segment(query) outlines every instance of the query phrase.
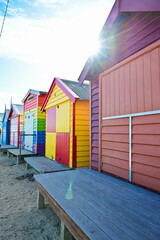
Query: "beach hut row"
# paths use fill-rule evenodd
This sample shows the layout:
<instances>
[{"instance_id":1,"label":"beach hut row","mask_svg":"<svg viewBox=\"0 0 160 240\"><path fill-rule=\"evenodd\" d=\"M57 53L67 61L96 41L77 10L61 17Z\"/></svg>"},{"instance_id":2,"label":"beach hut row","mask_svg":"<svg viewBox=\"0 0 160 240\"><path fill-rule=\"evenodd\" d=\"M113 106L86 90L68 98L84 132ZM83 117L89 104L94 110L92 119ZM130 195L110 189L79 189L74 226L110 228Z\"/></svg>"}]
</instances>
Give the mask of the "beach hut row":
<instances>
[{"instance_id":1,"label":"beach hut row","mask_svg":"<svg viewBox=\"0 0 160 240\"><path fill-rule=\"evenodd\" d=\"M91 168L100 172L112 175L135 184L160 192L160 47L160 5L158 0L136 0L132 1L124 0L116 0L100 34L99 39L101 47L99 53L94 56L89 57L79 77L79 88L77 83L61 79L54 78L48 93L30 90L26 95L23 101L24 105L23 124L23 134L36 133L33 137L23 137L23 147L36 153L43 153L49 158L71 167L81 167L90 165ZM12 118L12 111L14 119L14 107L7 120L14 122ZM14 142L13 134L10 134L10 144ZM90 81L88 94L88 85L84 84L84 80Z\"/></svg>"},{"instance_id":2,"label":"beach hut row","mask_svg":"<svg viewBox=\"0 0 160 240\"><path fill-rule=\"evenodd\" d=\"M71 81L54 78L54 79L48 92L39 91L30 89L26 94L22 101L23 105L12 104L10 110L5 110L3 122L3 134L2 143L6 144L27 150L35 154L41 155L45 155L46 157L72 168L89 166L89 85L85 84L81 87L78 86L78 82ZM20 140L20 135L22 136Z\"/></svg>"}]
</instances>

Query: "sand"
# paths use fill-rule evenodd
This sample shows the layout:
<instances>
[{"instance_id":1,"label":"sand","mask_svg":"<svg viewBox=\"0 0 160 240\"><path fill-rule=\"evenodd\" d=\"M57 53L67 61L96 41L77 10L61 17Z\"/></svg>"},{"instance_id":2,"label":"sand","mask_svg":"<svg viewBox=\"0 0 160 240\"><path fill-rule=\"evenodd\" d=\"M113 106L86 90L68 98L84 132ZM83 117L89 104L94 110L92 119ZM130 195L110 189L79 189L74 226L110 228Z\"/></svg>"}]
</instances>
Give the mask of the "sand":
<instances>
[{"instance_id":1,"label":"sand","mask_svg":"<svg viewBox=\"0 0 160 240\"><path fill-rule=\"evenodd\" d=\"M60 221L48 204L45 205L45 209L41 210L37 210L36 206L37 196L37 190L34 183L32 175L37 173L33 169L25 170L25 164L16 165L16 158L12 157L8 158L6 154L0 153L0 240L11 240L9 239L23 240L27 239L28 240L52 240L60 240Z\"/></svg>"}]
</instances>

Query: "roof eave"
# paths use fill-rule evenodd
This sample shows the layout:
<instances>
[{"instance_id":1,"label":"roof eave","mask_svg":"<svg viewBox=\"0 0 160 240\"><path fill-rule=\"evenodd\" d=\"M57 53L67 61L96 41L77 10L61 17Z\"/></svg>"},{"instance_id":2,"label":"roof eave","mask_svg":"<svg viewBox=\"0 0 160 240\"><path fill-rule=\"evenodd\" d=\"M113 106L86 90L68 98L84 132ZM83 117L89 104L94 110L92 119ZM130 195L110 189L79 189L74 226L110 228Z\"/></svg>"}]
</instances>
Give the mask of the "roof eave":
<instances>
[{"instance_id":1,"label":"roof eave","mask_svg":"<svg viewBox=\"0 0 160 240\"><path fill-rule=\"evenodd\" d=\"M126 12L155 12L160 11L160 6L159 1L155 0L136 0L132 1L128 0L116 0L106 21L99 36L99 40L100 39L102 34L103 34L104 29L109 32L111 28L115 21L121 13ZM94 58L92 61L92 64L89 65L88 62L89 59L88 59L78 79L79 83L79 87L80 86L83 84L84 80L88 80L90 81L92 79L85 79L90 77L87 76L91 67L94 62Z\"/></svg>"},{"instance_id":2,"label":"roof eave","mask_svg":"<svg viewBox=\"0 0 160 240\"><path fill-rule=\"evenodd\" d=\"M53 81L47 95L46 96L46 97L41 108L41 113L43 112L45 108L51 94L56 83L60 88L61 88L70 99L73 102L77 101L75 100L80 98L79 97L78 95L77 95L70 89L69 88L62 80L56 77L53 80Z\"/></svg>"},{"instance_id":3,"label":"roof eave","mask_svg":"<svg viewBox=\"0 0 160 240\"><path fill-rule=\"evenodd\" d=\"M30 93L33 94L37 95L38 96L42 94L48 95L47 94L47 92L39 91L31 89L29 89L27 93L24 98L23 97L22 103L24 103Z\"/></svg>"},{"instance_id":4,"label":"roof eave","mask_svg":"<svg viewBox=\"0 0 160 240\"><path fill-rule=\"evenodd\" d=\"M100 39L102 34L104 30L105 27L107 32L108 31L109 31L112 25L117 18L119 14L119 0L116 0L111 10L109 15L106 20L102 29L100 33L99 38ZM96 57L89 57L80 75L78 79L79 83L79 87L80 86L83 84L84 80L89 80L91 79L86 79L86 77L94 61L94 58Z\"/></svg>"}]
</instances>

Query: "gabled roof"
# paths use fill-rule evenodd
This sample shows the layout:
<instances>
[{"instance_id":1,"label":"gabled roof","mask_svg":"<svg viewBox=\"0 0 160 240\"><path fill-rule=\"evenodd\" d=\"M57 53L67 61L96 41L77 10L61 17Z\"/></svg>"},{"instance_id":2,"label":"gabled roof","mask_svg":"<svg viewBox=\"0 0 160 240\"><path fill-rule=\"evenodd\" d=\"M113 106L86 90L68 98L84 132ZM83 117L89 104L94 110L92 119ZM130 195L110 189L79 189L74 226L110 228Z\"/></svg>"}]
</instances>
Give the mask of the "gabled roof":
<instances>
[{"instance_id":1,"label":"gabled roof","mask_svg":"<svg viewBox=\"0 0 160 240\"><path fill-rule=\"evenodd\" d=\"M89 85L87 84L83 84L83 86L81 87L78 86L78 82L72 81L56 78L55 77L48 92L48 94L47 94L41 109L41 111L42 113L47 103L55 85L57 84L71 100L73 102L75 102L77 98L78 99L88 100L89 98Z\"/></svg>"},{"instance_id":2,"label":"gabled roof","mask_svg":"<svg viewBox=\"0 0 160 240\"><path fill-rule=\"evenodd\" d=\"M113 53L114 49L112 49L110 45L113 43L114 46L113 35L112 35L115 31L115 29L118 29L120 24L123 20L127 22L127 16L125 20L125 14L131 14L131 15L136 13L138 14L142 13L155 12L159 12L160 10L160 1L158 0L116 0L103 27L99 37L100 42L104 45L104 43L107 47L107 51L108 49L107 56L105 51L105 56L100 56L100 54L97 54L97 56L93 56L89 57L78 79L80 85L82 84L84 80L92 80L90 79L94 74L98 76L100 72L104 71L105 67L103 66L105 62L109 61L113 57ZM112 38L111 41L106 41L108 37ZM116 63L115 59L112 60ZM111 29L113 29L113 32L111 32ZM97 70L96 68L97 65Z\"/></svg>"},{"instance_id":3,"label":"gabled roof","mask_svg":"<svg viewBox=\"0 0 160 240\"><path fill-rule=\"evenodd\" d=\"M16 115L23 115L23 110L24 106L22 105L16 104L12 104L11 107L10 111L8 115L8 119L7 117L8 120L10 116L12 111L14 111Z\"/></svg>"},{"instance_id":4,"label":"gabled roof","mask_svg":"<svg viewBox=\"0 0 160 240\"><path fill-rule=\"evenodd\" d=\"M5 110L2 121L4 121L5 115L7 120L8 118L8 117L10 110L9 109L5 109Z\"/></svg>"},{"instance_id":5,"label":"gabled roof","mask_svg":"<svg viewBox=\"0 0 160 240\"><path fill-rule=\"evenodd\" d=\"M46 96L47 92L41 91L30 89L29 89L22 101L24 104L24 102L27 98L30 93L35 95L39 95L38 96L42 94L45 94Z\"/></svg>"},{"instance_id":6,"label":"gabled roof","mask_svg":"<svg viewBox=\"0 0 160 240\"><path fill-rule=\"evenodd\" d=\"M83 100L89 100L89 84L83 84L83 86L79 87L79 86L78 82L66 80L60 79L76 94L77 94L78 97Z\"/></svg>"}]
</instances>

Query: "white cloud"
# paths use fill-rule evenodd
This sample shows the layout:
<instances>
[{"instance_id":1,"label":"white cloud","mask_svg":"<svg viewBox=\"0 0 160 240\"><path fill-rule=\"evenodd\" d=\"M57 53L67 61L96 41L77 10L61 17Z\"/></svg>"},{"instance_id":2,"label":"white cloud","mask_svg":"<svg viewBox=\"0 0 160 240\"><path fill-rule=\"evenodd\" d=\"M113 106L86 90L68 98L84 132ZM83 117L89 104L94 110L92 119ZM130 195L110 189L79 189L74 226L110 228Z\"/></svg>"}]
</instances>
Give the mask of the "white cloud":
<instances>
[{"instance_id":1,"label":"white cloud","mask_svg":"<svg viewBox=\"0 0 160 240\"><path fill-rule=\"evenodd\" d=\"M89 53L90 46L94 40L98 36L99 30L99 26L93 22L93 18L89 21L85 21L88 17L87 11L81 14L81 15L69 20L56 18L48 19L37 20L33 19L28 19L24 17L19 17L7 18L6 21L5 26L1 40L1 47L0 56L3 57L16 59L28 62L41 63L52 65L53 67L58 65L64 68L69 64L67 63L73 64L76 60L77 65L79 60L83 59L84 62ZM96 15L96 10L91 13Z\"/></svg>"}]
</instances>

